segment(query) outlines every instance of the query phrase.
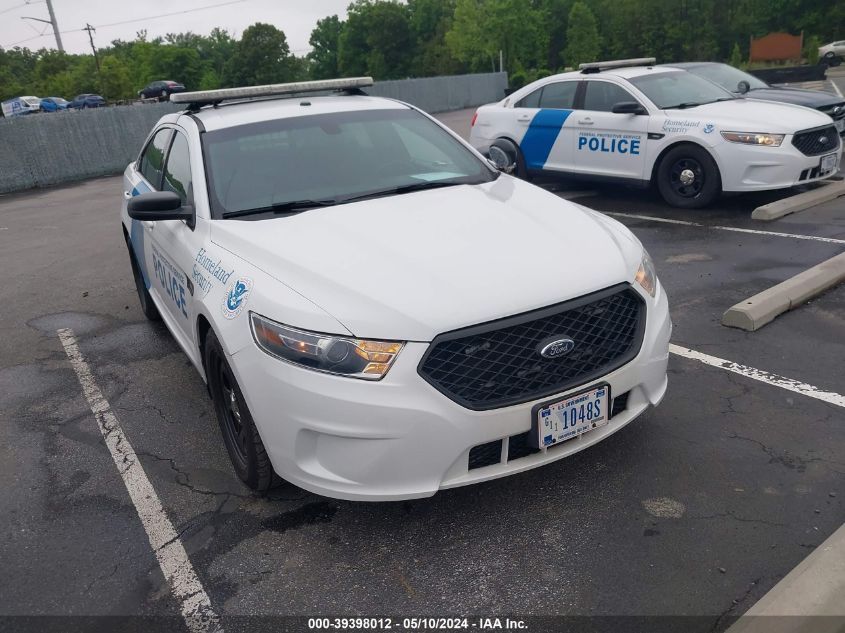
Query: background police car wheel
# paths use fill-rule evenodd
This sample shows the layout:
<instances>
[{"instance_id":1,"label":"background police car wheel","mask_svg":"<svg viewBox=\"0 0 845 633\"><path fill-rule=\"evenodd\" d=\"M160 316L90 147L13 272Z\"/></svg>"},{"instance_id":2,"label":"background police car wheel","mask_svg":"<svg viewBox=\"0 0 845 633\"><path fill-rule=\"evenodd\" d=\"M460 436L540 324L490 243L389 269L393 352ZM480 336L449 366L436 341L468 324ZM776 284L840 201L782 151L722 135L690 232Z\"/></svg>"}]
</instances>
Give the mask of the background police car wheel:
<instances>
[{"instance_id":1,"label":"background police car wheel","mask_svg":"<svg viewBox=\"0 0 845 633\"><path fill-rule=\"evenodd\" d=\"M209 330L205 344L205 365L210 392L212 396L216 413L225 444L237 476L251 489L261 492L267 491L274 482L274 472L265 448L224 352L215 334Z\"/></svg>"},{"instance_id":2,"label":"background police car wheel","mask_svg":"<svg viewBox=\"0 0 845 633\"><path fill-rule=\"evenodd\" d=\"M490 146L500 149L508 158L513 166L512 171L507 172L522 179L530 180L529 176L522 153L518 146L508 139L500 138L493 142Z\"/></svg>"},{"instance_id":3,"label":"background police car wheel","mask_svg":"<svg viewBox=\"0 0 845 633\"><path fill-rule=\"evenodd\" d=\"M151 321L157 321L161 319L159 312L152 299L146 287L138 263L136 262L135 255L129 246L129 252L133 275L134 280L142 311L146 318Z\"/></svg>"},{"instance_id":4,"label":"background police car wheel","mask_svg":"<svg viewBox=\"0 0 845 633\"><path fill-rule=\"evenodd\" d=\"M666 202L672 206L684 208L702 208L711 203L721 192L721 182L717 166L708 152L700 147L692 145L684 145L672 149L664 156L659 165L656 179L659 191Z\"/></svg>"}]
</instances>

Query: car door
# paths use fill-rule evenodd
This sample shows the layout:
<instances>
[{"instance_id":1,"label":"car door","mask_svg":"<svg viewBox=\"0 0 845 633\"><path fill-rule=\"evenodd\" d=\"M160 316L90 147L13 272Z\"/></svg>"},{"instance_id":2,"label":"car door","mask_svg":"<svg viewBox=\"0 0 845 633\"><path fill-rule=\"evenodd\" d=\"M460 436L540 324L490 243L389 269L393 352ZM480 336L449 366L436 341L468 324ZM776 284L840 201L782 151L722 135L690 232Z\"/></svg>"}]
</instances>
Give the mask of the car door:
<instances>
[{"instance_id":1,"label":"car door","mask_svg":"<svg viewBox=\"0 0 845 633\"><path fill-rule=\"evenodd\" d=\"M649 115L645 114L624 114L612 112L614 105L623 102L640 102L629 91L614 82L604 79L588 79L585 84L580 106L572 116L573 122L567 126L573 136L572 141L574 157L572 170L578 173L601 176L640 180L644 180Z\"/></svg>"},{"instance_id":2,"label":"car door","mask_svg":"<svg viewBox=\"0 0 845 633\"><path fill-rule=\"evenodd\" d=\"M184 220L157 221L152 232L154 270L163 289L165 302L187 343L193 342L194 332L193 324L195 320L193 301L194 287L190 279L190 273L197 253L201 248L200 239L192 227ZM184 207L194 207L192 164L189 141L185 130L177 127L173 131L165 161L161 186L161 191L170 191L178 194Z\"/></svg>"},{"instance_id":3,"label":"car door","mask_svg":"<svg viewBox=\"0 0 845 633\"><path fill-rule=\"evenodd\" d=\"M517 122L526 127L520 146L528 169L558 171L567 170L571 162L572 150L566 138L565 124L571 113L580 81L576 79L549 83L527 96L514 107L517 111Z\"/></svg>"},{"instance_id":4,"label":"car door","mask_svg":"<svg viewBox=\"0 0 845 633\"><path fill-rule=\"evenodd\" d=\"M187 278L170 249L170 239L164 234L168 232L168 225L178 221L140 221L132 219L130 239L135 256L143 275L145 285L155 300L160 312L171 330L184 346L191 339L185 335L190 329L187 325L191 314ZM132 188L123 194L127 199L145 193L162 190L165 177L165 166L174 132L171 127L163 127L155 132L145 147L137 163L129 172L127 186Z\"/></svg>"}]
</instances>

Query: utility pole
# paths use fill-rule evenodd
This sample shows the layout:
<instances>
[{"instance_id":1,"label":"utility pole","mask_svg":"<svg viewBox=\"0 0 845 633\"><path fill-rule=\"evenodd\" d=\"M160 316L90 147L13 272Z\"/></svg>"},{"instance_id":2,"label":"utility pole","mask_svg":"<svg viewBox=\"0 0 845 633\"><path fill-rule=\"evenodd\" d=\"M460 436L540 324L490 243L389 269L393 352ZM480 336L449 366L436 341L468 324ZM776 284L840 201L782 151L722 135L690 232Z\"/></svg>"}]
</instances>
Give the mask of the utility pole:
<instances>
[{"instance_id":1,"label":"utility pole","mask_svg":"<svg viewBox=\"0 0 845 633\"><path fill-rule=\"evenodd\" d=\"M46 0L47 5L50 18L56 41L57 47L60 52L64 52L63 44L62 42L58 25L53 8L52 0Z\"/></svg>"},{"instance_id":2,"label":"utility pole","mask_svg":"<svg viewBox=\"0 0 845 633\"><path fill-rule=\"evenodd\" d=\"M86 30L89 35L89 39L95 60L96 65L98 73L100 72L100 65L98 57L96 48L94 44L92 33L96 31L96 29L86 22L86 27L81 30Z\"/></svg>"}]
</instances>

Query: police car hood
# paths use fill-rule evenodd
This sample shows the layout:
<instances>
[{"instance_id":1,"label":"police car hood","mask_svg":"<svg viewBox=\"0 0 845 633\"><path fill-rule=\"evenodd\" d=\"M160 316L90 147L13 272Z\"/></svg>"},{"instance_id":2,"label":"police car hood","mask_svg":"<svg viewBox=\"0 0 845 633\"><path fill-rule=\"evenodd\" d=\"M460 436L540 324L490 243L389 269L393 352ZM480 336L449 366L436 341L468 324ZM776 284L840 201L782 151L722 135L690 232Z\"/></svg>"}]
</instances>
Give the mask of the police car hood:
<instances>
[{"instance_id":1,"label":"police car hood","mask_svg":"<svg viewBox=\"0 0 845 633\"><path fill-rule=\"evenodd\" d=\"M692 119L705 123L713 123L718 131L778 133L790 134L798 131L832 124L830 117L820 112L792 104L740 98L728 101L705 104L691 108L664 110L671 118Z\"/></svg>"},{"instance_id":2,"label":"police car hood","mask_svg":"<svg viewBox=\"0 0 845 633\"><path fill-rule=\"evenodd\" d=\"M632 279L643 254L638 240L618 222L504 174L495 181L481 185L462 185L315 209L292 216L254 221L225 220L212 222L212 241L251 263L326 311L354 335L366 338L429 341L439 333L516 314L560 302ZM269 318L285 321L284 314L267 314ZM309 323L288 323L308 330ZM274 291L255 287L254 293Z\"/></svg>"}]
</instances>

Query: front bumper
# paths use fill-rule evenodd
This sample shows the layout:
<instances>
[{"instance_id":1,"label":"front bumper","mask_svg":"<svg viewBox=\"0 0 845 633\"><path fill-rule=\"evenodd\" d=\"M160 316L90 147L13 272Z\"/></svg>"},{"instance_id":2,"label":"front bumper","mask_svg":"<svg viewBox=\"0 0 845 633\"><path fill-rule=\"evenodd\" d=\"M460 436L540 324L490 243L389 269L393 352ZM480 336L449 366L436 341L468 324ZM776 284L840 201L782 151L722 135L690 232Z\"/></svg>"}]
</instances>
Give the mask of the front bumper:
<instances>
[{"instance_id":1,"label":"front bumper","mask_svg":"<svg viewBox=\"0 0 845 633\"><path fill-rule=\"evenodd\" d=\"M792 145L792 135L787 135L780 147L757 147L728 143L720 144L716 153L722 180L723 191L738 192L760 191L785 188L827 179L835 174L842 161L842 142L836 150L823 155L807 156ZM832 153L837 154L837 167L826 173L819 172L822 158Z\"/></svg>"},{"instance_id":2,"label":"front bumper","mask_svg":"<svg viewBox=\"0 0 845 633\"><path fill-rule=\"evenodd\" d=\"M557 446L517 459L469 470L469 453L474 446L520 434L530 429L532 406L548 398L488 411L472 411L453 402L423 380L416 369L429 343L408 343L385 378L378 382L368 382L310 371L272 358L252 344L232 356L231 363L276 472L284 479L314 493L342 499L380 501L427 497L439 490L488 480L522 471L563 458L610 436L663 398L667 385L666 371L671 324L665 292L660 286L655 300L641 292L647 303L647 323L641 350L633 361L597 380L560 393L564 396L601 382L609 382L612 396L628 393L627 408L613 417L607 425Z\"/></svg>"}]
</instances>

